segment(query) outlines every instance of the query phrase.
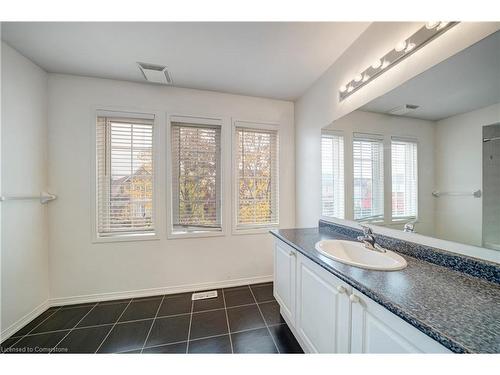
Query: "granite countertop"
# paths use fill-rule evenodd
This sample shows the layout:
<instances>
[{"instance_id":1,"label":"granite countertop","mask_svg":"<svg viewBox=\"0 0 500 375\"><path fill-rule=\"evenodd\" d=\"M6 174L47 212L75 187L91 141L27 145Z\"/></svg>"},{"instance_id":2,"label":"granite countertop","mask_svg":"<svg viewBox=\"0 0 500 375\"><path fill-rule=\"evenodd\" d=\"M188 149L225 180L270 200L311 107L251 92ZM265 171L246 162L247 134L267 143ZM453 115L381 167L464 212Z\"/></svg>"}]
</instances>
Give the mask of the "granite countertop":
<instances>
[{"instance_id":1,"label":"granite countertop","mask_svg":"<svg viewBox=\"0 0 500 375\"><path fill-rule=\"evenodd\" d=\"M329 259L315 250L315 242L326 239L353 239L344 234L322 228L310 228L306 229L283 229L272 231L273 235L282 240L319 265L355 288L454 352L463 353L500 353L500 285L496 283L460 272L450 268L435 264L401 253L409 265L404 270L391 272L367 270L351 266Z\"/></svg>"}]
</instances>

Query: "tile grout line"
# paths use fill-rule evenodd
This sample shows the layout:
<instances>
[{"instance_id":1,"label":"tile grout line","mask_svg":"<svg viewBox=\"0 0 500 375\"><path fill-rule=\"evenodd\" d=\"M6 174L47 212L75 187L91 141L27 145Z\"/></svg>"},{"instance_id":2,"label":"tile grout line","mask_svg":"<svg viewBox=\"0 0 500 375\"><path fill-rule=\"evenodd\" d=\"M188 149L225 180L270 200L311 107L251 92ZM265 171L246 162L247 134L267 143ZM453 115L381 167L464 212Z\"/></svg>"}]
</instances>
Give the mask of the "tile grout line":
<instances>
[{"instance_id":1,"label":"tile grout line","mask_svg":"<svg viewBox=\"0 0 500 375\"><path fill-rule=\"evenodd\" d=\"M77 326L72 329L64 329L48 331L22 336L12 337L14 338L21 339L27 337L40 336L40 335L57 333L62 332L73 330L82 330L86 329L113 326L115 323L105 323L103 324L99 324L87 326L83 326L79 327ZM127 321L123 322L116 322L116 326L119 325L131 323L144 321L153 320L153 318L145 318L141 319ZM158 319L176 317L180 316L189 315L189 313L181 314L169 316L162 316L156 318ZM233 333L238 333L248 331L256 328L252 328L250 329L241 330L230 332ZM287 323L281 322L283 323L269 324L270 327L282 325ZM191 341L212 337L212 336L209 336L190 340ZM224 334L213 336L214 337L226 335ZM217 311L223 309L217 309L215 310L209 310L212 311ZM184 342L188 340L184 340L179 342ZM162 345L169 345L167 344L159 344ZM145 348L150 348L146 346ZM16 341L14 344L18 342Z\"/></svg>"},{"instance_id":2,"label":"tile grout line","mask_svg":"<svg viewBox=\"0 0 500 375\"><path fill-rule=\"evenodd\" d=\"M222 310L224 309L223 306L222 308L218 308L205 310L193 311L192 314L197 314ZM191 312L187 312L187 313L174 314L170 315L161 315L157 317L159 318L169 317L173 317L191 314ZM249 304L245 304L232 306L228 306L227 309L231 309L235 308L248 306L255 305L255 303L251 303ZM264 301L260 303L264 303L275 302L272 300L268 300L270 301Z\"/></svg>"},{"instance_id":3,"label":"tile grout line","mask_svg":"<svg viewBox=\"0 0 500 375\"><path fill-rule=\"evenodd\" d=\"M42 324L47 321L47 320L53 316L63 308L60 307L41 322L29 331L24 335L22 337L29 335L32 332Z\"/></svg>"},{"instance_id":4,"label":"tile grout line","mask_svg":"<svg viewBox=\"0 0 500 375\"><path fill-rule=\"evenodd\" d=\"M92 328L108 326L116 324L116 325L120 325L130 323L145 321L154 319L154 316L149 318L135 319L131 320L121 321L117 321L112 323L108 323L98 324L86 326L74 327L75 330L79 330L88 328ZM13 338L17 338L21 339L25 337L35 336L50 333L54 333L67 331L71 329L59 329L57 330L45 331L37 333L27 334L22 336L10 337ZM168 318L172 318L186 315L190 315L189 311L188 313L175 314L171 315L165 315L157 316L157 319ZM193 314L197 314L207 312L222 310L222 309L215 309L203 311L193 312Z\"/></svg>"},{"instance_id":5,"label":"tile grout line","mask_svg":"<svg viewBox=\"0 0 500 375\"><path fill-rule=\"evenodd\" d=\"M202 337L190 340L186 340L173 342L160 344L149 346L144 347L144 349L148 349L165 346L173 345L182 343L186 343L189 341L199 341L209 339L226 336L233 334L235 334L253 331L261 329L265 327L262 327L258 328L253 328L235 331L230 332L229 334L227 333ZM280 323L278 324L274 324L270 325L270 327L281 326L287 324L285 323ZM131 350L127 350L123 352L126 352Z\"/></svg>"},{"instance_id":6,"label":"tile grout line","mask_svg":"<svg viewBox=\"0 0 500 375\"><path fill-rule=\"evenodd\" d=\"M187 343L187 340L182 340L184 341L178 341L164 344L160 344L149 346L144 347L143 350L145 350L160 347L164 346L175 345L185 343ZM124 353L130 351L134 351L132 350L128 350L121 352L116 352L119 353ZM141 350L141 354L145 354L142 352Z\"/></svg>"},{"instance_id":7,"label":"tile grout line","mask_svg":"<svg viewBox=\"0 0 500 375\"><path fill-rule=\"evenodd\" d=\"M236 305L232 306L228 306L227 309L237 308L240 307L244 307L254 305L258 303L250 303L248 304ZM271 300L269 301L264 301L260 303L263 303L274 302Z\"/></svg>"},{"instance_id":8,"label":"tile grout line","mask_svg":"<svg viewBox=\"0 0 500 375\"><path fill-rule=\"evenodd\" d=\"M99 303L100 302L90 302L88 303L77 304L69 305L60 305L56 307L58 307L62 310L69 310L73 309L89 307L95 305Z\"/></svg>"},{"instance_id":9,"label":"tile grout line","mask_svg":"<svg viewBox=\"0 0 500 375\"><path fill-rule=\"evenodd\" d=\"M132 299L131 299L120 315L115 322L112 327L99 345L94 353L97 353L105 341L109 336L120 319L128 308L132 302Z\"/></svg>"},{"instance_id":10,"label":"tile grout line","mask_svg":"<svg viewBox=\"0 0 500 375\"><path fill-rule=\"evenodd\" d=\"M230 342L231 350L231 354L234 354L234 350L232 340L229 322L227 309L224 290L223 288L221 289L222 293L224 305L224 308L226 319L228 331L228 334Z\"/></svg>"},{"instance_id":11,"label":"tile grout line","mask_svg":"<svg viewBox=\"0 0 500 375\"><path fill-rule=\"evenodd\" d=\"M186 354L188 354L189 347L189 343L191 330L192 321L194 305L194 300L192 300L191 307L190 319L188 332L187 341L186 350Z\"/></svg>"},{"instance_id":12,"label":"tile grout line","mask_svg":"<svg viewBox=\"0 0 500 375\"><path fill-rule=\"evenodd\" d=\"M120 325L122 324L138 322L143 321L151 320L154 318L142 318L144 319L139 319L121 322L106 323L100 324L91 325L87 326L75 327L71 329L62 329L42 332L26 335L19 338L38 336L44 334L56 333L61 332L68 331L73 329L76 330L80 330L90 328L96 328L100 327L111 326L115 324ZM186 314L181 314L184 315L188 315Z\"/></svg>"},{"instance_id":13,"label":"tile grout line","mask_svg":"<svg viewBox=\"0 0 500 375\"><path fill-rule=\"evenodd\" d=\"M145 321L154 319L154 317L150 317L148 318L144 318L131 320L119 321L115 322L115 324L120 325L128 323L131 323ZM108 324L102 324L105 325L110 325ZM188 315L186 314L181 314L184 315ZM109 324L114 324L112 323L111 323Z\"/></svg>"},{"instance_id":14,"label":"tile grout line","mask_svg":"<svg viewBox=\"0 0 500 375\"><path fill-rule=\"evenodd\" d=\"M17 340L11 345L7 348L6 349L10 348L17 344L17 343L27 336L34 330L40 326L40 325L46 321L61 309L62 308L59 308L54 311L54 312L44 319L43 320L24 335L18 337L18 340ZM15 338L17 337L13 337L11 338ZM27 323L28 324L31 322ZM4 341L5 342L7 339Z\"/></svg>"},{"instance_id":15,"label":"tile grout line","mask_svg":"<svg viewBox=\"0 0 500 375\"><path fill-rule=\"evenodd\" d=\"M149 330L142 347L140 353L141 355L143 351L147 341L149 337L155 322L157 318L159 312L164 300L165 300L165 296L163 296L162 300L161 300L155 315L155 317L154 317Z\"/></svg>"},{"instance_id":16,"label":"tile grout line","mask_svg":"<svg viewBox=\"0 0 500 375\"><path fill-rule=\"evenodd\" d=\"M73 330L80 330L90 328L97 328L101 327L110 326L114 324L112 323L108 323L104 324L99 324L87 326L77 327L65 329L61 329L49 331L46 331L33 334L27 335L24 337L28 337L39 336L45 334L50 334L68 331Z\"/></svg>"},{"instance_id":17,"label":"tile grout line","mask_svg":"<svg viewBox=\"0 0 500 375\"><path fill-rule=\"evenodd\" d=\"M54 350L75 328L75 327L83 321L83 319L89 315L97 305L97 303L95 303L89 311L76 323L74 327L70 329L68 333L62 337L62 339L58 341L56 345L53 346L49 353L50 355Z\"/></svg>"},{"instance_id":18,"label":"tile grout line","mask_svg":"<svg viewBox=\"0 0 500 375\"><path fill-rule=\"evenodd\" d=\"M264 316L256 299L252 289L249 284L249 286L248 286L253 297L255 301L260 314L264 322L266 328L278 352L279 355L280 353L280 351L272 334L266 321Z\"/></svg>"}]
</instances>

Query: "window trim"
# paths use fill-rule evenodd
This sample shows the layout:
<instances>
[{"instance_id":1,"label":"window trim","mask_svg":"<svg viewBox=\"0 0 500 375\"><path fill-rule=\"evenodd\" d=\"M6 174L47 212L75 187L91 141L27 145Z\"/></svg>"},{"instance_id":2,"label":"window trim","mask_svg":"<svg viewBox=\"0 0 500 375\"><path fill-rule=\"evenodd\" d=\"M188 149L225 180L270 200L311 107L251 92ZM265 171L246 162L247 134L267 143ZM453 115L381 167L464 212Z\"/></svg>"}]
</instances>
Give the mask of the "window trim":
<instances>
[{"instance_id":1,"label":"window trim","mask_svg":"<svg viewBox=\"0 0 500 375\"><path fill-rule=\"evenodd\" d=\"M423 156L419 153L421 141L420 137L416 135L409 135L406 133L395 132L391 134L370 133L365 131L342 127L338 129L326 128L321 130L345 135L344 140L345 176L344 180L345 184L345 218L341 219L329 216L322 215L321 208L321 197L320 195L319 214L320 219L328 221L338 222L342 220L358 224L362 223L353 219L353 160L352 156L353 150L352 144L355 137L360 137L368 139L382 140L384 148L384 215L383 219L370 222L363 222L362 224L382 225L388 227L412 221L419 224L422 201L421 200L421 167L420 159ZM416 218L412 217L406 218L407 217L392 218L392 179L391 146L392 140L412 142L417 144L417 214ZM319 182L321 187L321 172ZM321 135L320 140L319 147L321 147ZM385 214L389 211L389 215Z\"/></svg>"},{"instance_id":2,"label":"window trim","mask_svg":"<svg viewBox=\"0 0 500 375\"><path fill-rule=\"evenodd\" d=\"M167 239L180 239L193 238L216 237L226 236L226 212L225 207L226 199L225 178L226 152L225 148L226 140L226 129L223 118L218 116L187 114L172 114L167 115L165 140L167 146L165 147L166 173L166 215ZM172 123L181 123L202 125L215 126L219 126L221 130L220 165L220 175L221 205L220 209L221 221L221 230L217 230L178 232L174 231L173 226L173 202L172 169L171 140Z\"/></svg>"},{"instance_id":3,"label":"window trim","mask_svg":"<svg viewBox=\"0 0 500 375\"><path fill-rule=\"evenodd\" d=\"M346 172L346 137L343 130L330 129L326 128L321 130L320 149L321 176L320 184L321 186L321 191L320 198L321 196L320 208L321 212L320 217L330 217L323 214L323 178L322 174L323 160L323 150L322 146L323 136L334 136L342 138L343 150L343 164L342 173L343 183L342 185L344 202L343 203L343 219L345 219L347 214L346 196L347 192L346 185L347 187Z\"/></svg>"},{"instance_id":4,"label":"window trim","mask_svg":"<svg viewBox=\"0 0 500 375\"><path fill-rule=\"evenodd\" d=\"M419 223L421 199L420 194L421 172L420 157L420 144L419 139L415 137L408 136L390 135L388 141L390 149L390 165L389 167L391 180L390 191L390 195L389 197L391 206L390 217L386 218L386 224L391 225L395 225L412 221L416 223ZM415 216L408 216L394 217L392 211L392 141L399 142L405 142L412 143L416 144L417 150L417 175L416 214Z\"/></svg>"},{"instance_id":5,"label":"window trim","mask_svg":"<svg viewBox=\"0 0 500 375\"><path fill-rule=\"evenodd\" d=\"M351 175L352 195L350 204L352 208L352 214L353 220L365 224L386 222L386 214L387 206L386 208L387 198L387 175L392 176L392 171L387 169L388 168L386 158L386 141L384 136L380 134L377 134L353 132L351 140ZM363 220L368 218L355 219L354 200L355 181L354 174L354 141L380 142L382 149L382 181L383 185L382 194L382 200L381 204L382 208L382 213L378 219L379 215L372 216L373 219L367 220ZM389 194L393 193L389 190ZM391 189L392 185L388 188Z\"/></svg>"},{"instance_id":6,"label":"window trim","mask_svg":"<svg viewBox=\"0 0 500 375\"><path fill-rule=\"evenodd\" d=\"M160 145L159 141L160 135L159 128L161 112L134 108L119 108L103 106L96 106L91 109L91 143L91 176L90 180L91 186L90 212L91 228L91 243L135 242L140 241L159 240L162 227L159 214L160 202L158 194L159 190L158 184L160 179L159 177ZM153 131L152 135L153 139L153 154L152 158L153 162L153 213L152 217L154 229L154 233L126 233L107 236L99 236L98 229L97 207L98 203L97 172L97 134L96 119L101 116L106 116L132 118L151 118L153 122Z\"/></svg>"},{"instance_id":7,"label":"window trim","mask_svg":"<svg viewBox=\"0 0 500 375\"><path fill-rule=\"evenodd\" d=\"M231 135L231 183L232 187L231 208L232 235L258 234L267 233L271 230L279 228L280 224L280 182L280 155L281 151L280 142L280 124L275 122L259 121L236 119L232 118ZM277 160L277 183L278 199L277 203L278 213L277 217L278 221L276 224L261 224L246 228L238 228L237 224L238 212L238 192L236 180L238 175L237 170L237 148L234 141L237 127L243 127L258 130L276 131L277 135L277 147L278 151L276 156Z\"/></svg>"}]
</instances>

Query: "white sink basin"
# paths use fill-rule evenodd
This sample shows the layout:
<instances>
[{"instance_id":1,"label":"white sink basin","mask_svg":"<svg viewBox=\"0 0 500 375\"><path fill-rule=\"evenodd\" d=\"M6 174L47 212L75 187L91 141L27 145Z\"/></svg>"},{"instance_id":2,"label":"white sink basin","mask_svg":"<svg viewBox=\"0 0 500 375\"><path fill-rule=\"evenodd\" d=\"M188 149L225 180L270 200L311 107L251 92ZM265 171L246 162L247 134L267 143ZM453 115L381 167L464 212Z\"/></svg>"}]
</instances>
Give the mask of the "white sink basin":
<instances>
[{"instance_id":1,"label":"white sink basin","mask_svg":"<svg viewBox=\"0 0 500 375\"><path fill-rule=\"evenodd\" d=\"M350 265L366 269L389 271L404 269L407 265L406 259L391 251L381 252L365 248L362 243L342 240L323 240L316 243L315 248L322 254L331 259Z\"/></svg>"}]
</instances>

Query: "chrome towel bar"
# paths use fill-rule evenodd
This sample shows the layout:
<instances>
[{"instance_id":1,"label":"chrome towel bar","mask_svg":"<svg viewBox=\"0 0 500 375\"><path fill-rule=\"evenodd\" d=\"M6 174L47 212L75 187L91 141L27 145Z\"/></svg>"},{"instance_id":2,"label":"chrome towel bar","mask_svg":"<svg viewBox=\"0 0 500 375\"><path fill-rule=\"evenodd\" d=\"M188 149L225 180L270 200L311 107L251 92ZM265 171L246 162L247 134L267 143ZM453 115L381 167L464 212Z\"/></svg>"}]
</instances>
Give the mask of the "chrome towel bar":
<instances>
[{"instance_id":1,"label":"chrome towel bar","mask_svg":"<svg viewBox=\"0 0 500 375\"><path fill-rule=\"evenodd\" d=\"M434 191L433 190L432 195L437 198L441 196L472 196L476 198L480 198L482 196L482 192L479 188L478 190L471 192L448 192Z\"/></svg>"},{"instance_id":2,"label":"chrome towel bar","mask_svg":"<svg viewBox=\"0 0 500 375\"><path fill-rule=\"evenodd\" d=\"M39 200L41 204L46 204L51 201L57 198L57 196L46 192L42 192L40 195L34 196L0 196L0 202L2 202L12 200L35 200L33 199Z\"/></svg>"}]
</instances>

